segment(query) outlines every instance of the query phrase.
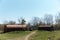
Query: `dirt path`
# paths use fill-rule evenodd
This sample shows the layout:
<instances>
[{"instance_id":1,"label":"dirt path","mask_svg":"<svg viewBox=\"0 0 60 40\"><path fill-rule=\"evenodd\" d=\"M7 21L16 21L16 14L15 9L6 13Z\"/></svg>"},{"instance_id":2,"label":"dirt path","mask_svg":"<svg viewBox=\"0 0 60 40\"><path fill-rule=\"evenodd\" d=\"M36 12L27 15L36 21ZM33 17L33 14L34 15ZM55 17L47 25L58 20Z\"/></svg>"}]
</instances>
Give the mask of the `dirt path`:
<instances>
[{"instance_id":1,"label":"dirt path","mask_svg":"<svg viewBox=\"0 0 60 40\"><path fill-rule=\"evenodd\" d=\"M34 31L32 32L25 37L25 40L28 40L32 35L36 33L36 31Z\"/></svg>"}]
</instances>

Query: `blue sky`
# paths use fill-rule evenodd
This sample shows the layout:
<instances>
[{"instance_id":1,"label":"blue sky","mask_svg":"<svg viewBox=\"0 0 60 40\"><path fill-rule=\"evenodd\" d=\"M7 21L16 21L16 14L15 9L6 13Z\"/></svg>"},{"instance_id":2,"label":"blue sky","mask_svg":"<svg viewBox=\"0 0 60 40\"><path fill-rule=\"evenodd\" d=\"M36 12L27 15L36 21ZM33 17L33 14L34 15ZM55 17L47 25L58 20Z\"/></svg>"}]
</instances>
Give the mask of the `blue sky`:
<instances>
[{"instance_id":1,"label":"blue sky","mask_svg":"<svg viewBox=\"0 0 60 40\"><path fill-rule=\"evenodd\" d=\"M2 22L6 20L10 21L8 20L18 21L18 18L23 17L28 21L29 20L33 17L42 17L46 14L53 14L51 15L56 16L56 13L57 15L59 11L60 13L60 0L0 0L0 23L4 23Z\"/></svg>"}]
</instances>

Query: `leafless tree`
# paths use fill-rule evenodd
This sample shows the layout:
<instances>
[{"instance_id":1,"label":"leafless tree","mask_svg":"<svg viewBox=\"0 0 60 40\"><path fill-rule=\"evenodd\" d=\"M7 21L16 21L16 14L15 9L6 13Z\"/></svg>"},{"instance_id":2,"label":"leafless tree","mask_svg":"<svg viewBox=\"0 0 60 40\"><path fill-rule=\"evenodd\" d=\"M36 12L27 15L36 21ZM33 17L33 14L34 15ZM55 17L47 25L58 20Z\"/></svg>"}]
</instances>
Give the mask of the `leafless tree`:
<instances>
[{"instance_id":1,"label":"leafless tree","mask_svg":"<svg viewBox=\"0 0 60 40\"><path fill-rule=\"evenodd\" d=\"M39 17L33 17L30 22L31 26L32 24L32 29L37 29L39 24Z\"/></svg>"},{"instance_id":2,"label":"leafless tree","mask_svg":"<svg viewBox=\"0 0 60 40\"><path fill-rule=\"evenodd\" d=\"M39 18L38 17L34 17L32 20L32 24L35 26L39 24Z\"/></svg>"},{"instance_id":3,"label":"leafless tree","mask_svg":"<svg viewBox=\"0 0 60 40\"><path fill-rule=\"evenodd\" d=\"M50 14L45 14L44 18L45 22L45 24L53 24L53 16Z\"/></svg>"},{"instance_id":4,"label":"leafless tree","mask_svg":"<svg viewBox=\"0 0 60 40\"><path fill-rule=\"evenodd\" d=\"M22 17L18 19L19 24L25 24L26 20Z\"/></svg>"},{"instance_id":5,"label":"leafless tree","mask_svg":"<svg viewBox=\"0 0 60 40\"><path fill-rule=\"evenodd\" d=\"M56 20L56 24L60 24L60 12L56 17L55 22Z\"/></svg>"},{"instance_id":6,"label":"leafless tree","mask_svg":"<svg viewBox=\"0 0 60 40\"><path fill-rule=\"evenodd\" d=\"M16 24L16 22L14 21L9 21L5 20L3 24Z\"/></svg>"},{"instance_id":7,"label":"leafless tree","mask_svg":"<svg viewBox=\"0 0 60 40\"><path fill-rule=\"evenodd\" d=\"M14 21L9 21L8 24L16 24L16 22Z\"/></svg>"},{"instance_id":8,"label":"leafless tree","mask_svg":"<svg viewBox=\"0 0 60 40\"><path fill-rule=\"evenodd\" d=\"M60 12L57 16L56 14L55 20L56 24L55 22L55 29L60 29Z\"/></svg>"}]
</instances>

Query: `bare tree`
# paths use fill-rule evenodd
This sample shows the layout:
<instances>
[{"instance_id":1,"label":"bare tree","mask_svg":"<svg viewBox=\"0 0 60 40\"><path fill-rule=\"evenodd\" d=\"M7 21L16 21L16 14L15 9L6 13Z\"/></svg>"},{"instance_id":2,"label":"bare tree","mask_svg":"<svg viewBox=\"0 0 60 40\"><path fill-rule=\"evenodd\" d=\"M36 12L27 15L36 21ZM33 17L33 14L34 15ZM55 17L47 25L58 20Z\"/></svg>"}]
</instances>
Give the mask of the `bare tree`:
<instances>
[{"instance_id":1,"label":"bare tree","mask_svg":"<svg viewBox=\"0 0 60 40\"><path fill-rule=\"evenodd\" d=\"M45 24L44 19L42 18L40 18L39 23L39 25L41 25Z\"/></svg>"},{"instance_id":2,"label":"bare tree","mask_svg":"<svg viewBox=\"0 0 60 40\"><path fill-rule=\"evenodd\" d=\"M14 21L9 21L6 20L2 23L5 24L16 24L16 22Z\"/></svg>"},{"instance_id":3,"label":"bare tree","mask_svg":"<svg viewBox=\"0 0 60 40\"><path fill-rule=\"evenodd\" d=\"M38 29L39 23L39 19L40 21L39 17L33 17L32 22L30 21L32 25L32 28L30 29Z\"/></svg>"},{"instance_id":4,"label":"bare tree","mask_svg":"<svg viewBox=\"0 0 60 40\"><path fill-rule=\"evenodd\" d=\"M8 24L16 24L16 22L14 21L9 21Z\"/></svg>"},{"instance_id":5,"label":"bare tree","mask_svg":"<svg viewBox=\"0 0 60 40\"><path fill-rule=\"evenodd\" d=\"M53 24L53 16L50 14L45 14L44 18L45 22L45 24Z\"/></svg>"},{"instance_id":6,"label":"bare tree","mask_svg":"<svg viewBox=\"0 0 60 40\"><path fill-rule=\"evenodd\" d=\"M55 29L60 29L60 12L55 18L55 23L56 21L55 25Z\"/></svg>"},{"instance_id":7,"label":"bare tree","mask_svg":"<svg viewBox=\"0 0 60 40\"><path fill-rule=\"evenodd\" d=\"M18 19L19 24L25 24L26 20L22 17Z\"/></svg>"},{"instance_id":8,"label":"bare tree","mask_svg":"<svg viewBox=\"0 0 60 40\"><path fill-rule=\"evenodd\" d=\"M60 24L60 12L56 17L55 22L56 20L56 24Z\"/></svg>"},{"instance_id":9,"label":"bare tree","mask_svg":"<svg viewBox=\"0 0 60 40\"><path fill-rule=\"evenodd\" d=\"M32 20L32 24L35 26L39 24L39 18L38 17L34 17Z\"/></svg>"}]
</instances>

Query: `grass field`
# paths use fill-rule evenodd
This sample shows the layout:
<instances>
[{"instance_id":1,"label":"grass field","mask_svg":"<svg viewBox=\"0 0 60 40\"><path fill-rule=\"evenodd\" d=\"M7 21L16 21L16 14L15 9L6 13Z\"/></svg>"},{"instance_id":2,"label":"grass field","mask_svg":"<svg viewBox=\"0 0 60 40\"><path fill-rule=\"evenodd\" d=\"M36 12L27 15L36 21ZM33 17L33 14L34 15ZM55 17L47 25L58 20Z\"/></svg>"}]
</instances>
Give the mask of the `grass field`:
<instances>
[{"instance_id":1,"label":"grass field","mask_svg":"<svg viewBox=\"0 0 60 40\"><path fill-rule=\"evenodd\" d=\"M38 31L33 35L30 37L30 40L48 40L48 39L50 36L51 40L55 40L60 39L60 30L56 30L58 31L52 31L54 32L48 31ZM11 40L12 38L12 40L16 38L21 38L27 35L31 32L33 31L18 31L20 32L14 31L16 32L11 32L0 34L0 40Z\"/></svg>"},{"instance_id":2,"label":"grass field","mask_svg":"<svg viewBox=\"0 0 60 40\"><path fill-rule=\"evenodd\" d=\"M51 33L52 32L46 31L37 31L36 34L31 37L30 40L47 40Z\"/></svg>"},{"instance_id":3,"label":"grass field","mask_svg":"<svg viewBox=\"0 0 60 40\"><path fill-rule=\"evenodd\" d=\"M24 36L25 36L31 32L32 31L18 31L20 32L15 31L13 32L11 32L0 34L0 40L10 40L15 38L19 38L17 37L22 38Z\"/></svg>"},{"instance_id":4,"label":"grass field","mask_svg":"<svg viewBox=\"0 0 60 40\"><path fill-rule=\"evenodd\" d=\"M54 36L55 34L54 40L58 40L59 39L60 40L60 30L56 30L58 31L55 31Z\"/></svg>"},{"instance_id":5,"label":"grass field","mask_svg":"<svg viewBox=\"0 0 60 40\"><path fill-rule=\"evenodd\" d=\"M51 31L37 31L36 34L35 34L32 36L31 36L30 40L48 40L49 37L51 40L56 40L60 39L60 30L56 30L58 31L49 32Z\"/></svg>"}]
</instances>

